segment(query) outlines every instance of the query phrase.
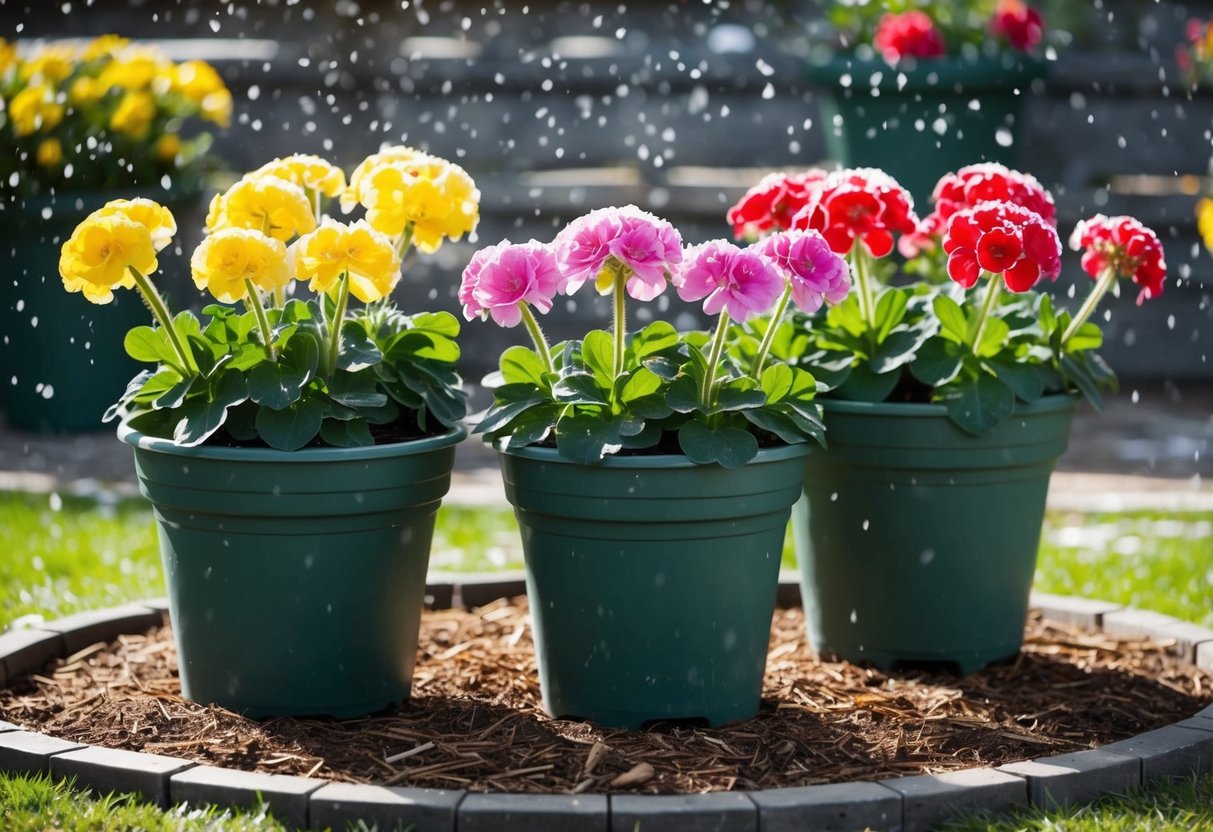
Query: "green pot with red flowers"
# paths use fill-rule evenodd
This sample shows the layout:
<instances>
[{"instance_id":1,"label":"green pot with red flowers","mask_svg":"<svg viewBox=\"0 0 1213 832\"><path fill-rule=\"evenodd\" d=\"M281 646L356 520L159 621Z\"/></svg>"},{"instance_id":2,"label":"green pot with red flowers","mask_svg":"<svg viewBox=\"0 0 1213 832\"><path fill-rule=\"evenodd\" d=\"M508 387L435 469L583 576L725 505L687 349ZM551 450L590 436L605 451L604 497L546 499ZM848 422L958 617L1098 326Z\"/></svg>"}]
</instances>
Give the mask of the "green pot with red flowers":
<instances>
[{"instance_id":1,"label":"green pot with red flowers","mask_svg":"<svg viewBox=\"0 0 1213 832\"><path fill-rule=\"evenodd\" d=\"M872 167L886 170L922 202L927 199L935 182L959 163L996 162L1015 164L1019 153L1025 102L1033 83L1045 77L1047 64L1035 55L1045 32L1041 14L1021 0L967 0L963 2L865 3L834 3L828 17L837 30L837 45L828 56L810 61L809 78L820 84L822 116L830 156L845 167Z\"/></svg>"},{"instance_id":2,"label":"green pot with red flowers","mask_svg":"<svg viewBox=\"0 0 1213 832\"><path fill-rule=\"evenodd\" d=\"M804 498L792 514L809 638L818 652L889 668L924 665L969 673L1020 650L1051 471L1066 447L1072 414L1080 394L1099 407L1102 388L1115 385L1115 377L1096 351L1103 337L1091 317L1098 301L1125 276L1141 285L1140 302L1160 294L1165 274L1162 249L1155 234L1132 218L1095 217L1080 224L1072 240L1094 285L1077 312L1057 311L1050 296L1034 289L1043 278L1056 279L1062 267L1052 199L1033 177L984 163L962 169L937 183L934 213L921 221L911 212L909 195L891 177L870 169L796 175L790 188L769 177L730 212L738 234L760 235L782 227L817 229L850 261L855 287L851 296L826 312L782 324L774 340L776 356L809 370L817 380L829 442L828 450L813 449L807 461ZM888 258L898 235L915 281L893 286ZM761 321L751 325L750 343L767 336ZM776 204L781 210L763 215L763 206Z\"/></svg>"},{"instance_id":3,"label":"green pot with red flowers","mask_svg":"<svg viewBox=\"0 0 1213 832\"><path fill-rule=\"evenodd\" d=\"M508 348L491 380L495 401L476 428L499 450L506 490L521 528L544 709L554 716L591 719L599 724L637 729L653 721L700 720L715 725L753 716L758 710L785 534L791 505L799 498L809 441L823 438L812 375L772 358L769 339L743 354L733 349L745 321L767 311L779 319L792 302L809 311L847 296L846 266L816 231L777 235L748 250L720 240L684 249L672 225L630 206L595 211L571 223L552 243L502 244L477 252L466 271L460 295L467 317L488 316L503 326L526 324L536 348ZM552 310L557 293L574 294L584 286L612 297L613 326L549 348L534 313ZM669 287L717 319L713 332L680 333L663 320L628 333L626 300L651 302Z\"/></svg>"},{"instance_id":4,"label":"green pot with red flowers","mask_svg":"<svg viewBox=\"0 0 1213 832\"><path fill-rule=\"evenodd\" d=\"M407 148L391 148L367 159L351 176L315 156L276 159L240 180L212 203L206 236L189 261L194 282L220 301L203 309L201 320L188 310L173 314L155 284L159 255L176 231L171 212L149 199L114 201L87 217L64 245L59 267L66 288L98 303L131 287L147 302L155 321L129 330L124 343L131 357L154 367L136 376L107 417L120 419L119 437L133 447L141 491L154 505L184 697L260 718L282 715L358 716L399 703L409 696L435 514L448 486L466 405L457 372L459 323L450 313L403 314L387 300L400 277L402 254L414 245L426 252L470 232L477 218L478 193L466 173L447 162ZM324 207L336 198L365 207L368 218L347 224L324 214Z\"/></svg>"}]
</instances>

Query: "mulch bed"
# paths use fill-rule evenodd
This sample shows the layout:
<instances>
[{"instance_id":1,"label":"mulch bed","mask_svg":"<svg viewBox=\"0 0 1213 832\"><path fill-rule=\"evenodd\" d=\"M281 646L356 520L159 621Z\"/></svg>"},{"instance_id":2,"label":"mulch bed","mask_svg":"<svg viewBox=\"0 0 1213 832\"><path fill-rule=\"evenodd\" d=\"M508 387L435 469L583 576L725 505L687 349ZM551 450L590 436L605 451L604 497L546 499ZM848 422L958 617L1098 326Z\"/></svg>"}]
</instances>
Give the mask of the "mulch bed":
<instances>
[{"instance_id":1,"label":"mulch bed","mask_svg":"<svg viewBox=\"0 0 1213 832\"><path fill-rule=\"evenodd\" d=\"M425 613L412 700L399 711L351 721L281 718L258 723L218 708L198 705L181 698L171 631L166 626L92 647L0 693L0 718L67 739L99 745L164 754L221 766L357 782L515 792L615 792L681 793L771 788L925 773L992 765L1094 747L1187 718L1213 701L1213 676L1167 654L1167 645L1046 624L1034 615L1028 626L1026 646L1016 661L963 678L919 672L887 673L854 665L817 661L809 653L801 610L779 610L774 621L762 710L756 718L713 730L662 724L643 732L604 730L587 723L551 719L542 713L525 598L500 601L478 610Z\"/></svg>"}]
</instances>

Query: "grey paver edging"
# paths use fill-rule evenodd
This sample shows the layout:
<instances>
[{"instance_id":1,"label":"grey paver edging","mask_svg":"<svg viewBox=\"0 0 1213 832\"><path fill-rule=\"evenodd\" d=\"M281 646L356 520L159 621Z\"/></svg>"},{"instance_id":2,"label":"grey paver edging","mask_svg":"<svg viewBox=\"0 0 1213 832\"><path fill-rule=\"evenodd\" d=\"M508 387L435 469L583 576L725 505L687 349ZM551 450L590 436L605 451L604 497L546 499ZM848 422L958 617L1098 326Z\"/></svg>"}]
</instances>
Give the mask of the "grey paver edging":
<instances>
[{"instance_id":1,"label":"grey paver edging","mask_svg":"<svg viewBox=\"0 0 1213 832\"><path fill-rule=\"evenodd\" d=\"M245 807L264 801L276 817L301 829L343 828L346 822L362 819L384 828L409 827L413 832L586 830L596 832L787 832L808 828L824 830L878 829L925 830L959 809L1000 812L1018 805L1050 807L1079 804L1159 778L1213 770L1213 705L1185 720L1100 748L1004 765L938 774L770 790L681 796L481 794L435 789L346 784L319 779L226 769L169 757L84 745L33 732L0 720L0 772L45 773L100 792L132 792L163 806L185 803ZM96 649L96 644L155 625L168 610L162 599L70 616L29 630L0 633L0 686L43 667L49 661ZM1119 636L1142 636L1170 643L1174 653L1205 669L1213 669L1213 631L1166 616L1093 600L1033 593L1032 604L1048 620L1100 630ZM522 575L463 575L426 587L434 608L482 605L496 599L526 593ZM786 580L780 586L780 604L798 604L797 588Z\"/></svg>"}]
</instances>

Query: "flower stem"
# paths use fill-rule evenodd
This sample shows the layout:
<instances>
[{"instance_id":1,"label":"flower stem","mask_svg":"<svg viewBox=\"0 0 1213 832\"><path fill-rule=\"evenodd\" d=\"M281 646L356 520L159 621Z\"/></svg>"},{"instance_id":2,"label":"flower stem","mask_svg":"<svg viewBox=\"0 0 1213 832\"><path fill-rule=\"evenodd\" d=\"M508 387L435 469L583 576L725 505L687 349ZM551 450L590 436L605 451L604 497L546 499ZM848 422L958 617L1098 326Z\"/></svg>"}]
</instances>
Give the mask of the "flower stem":
<instances>
[{"instance_id":1,"label":"flower stem","mask_svg":"<svg viewBox=\"0 0 1213 832\"><path fill-rule=\"evenodd\" d=\"M282 309L285 304L285 293L283 287L275 287L272 291L272 295L274 308ZM262 230L262 234L269 237L272 226L268 213L263 219ZM260 297L250 287L250 297ZM269 350L269 342L267 338L266 345ZM258 305L260 308L260 301Z\"/></svg>"},{"instance_id":2,"label":"flower stem","mask_svg":"<svg viewBox=\"0 0 1213 832\"><path fill-rule=\"evenodd\" d=\"M729 321L729 316L727 310L721 310L718 322L711 344L707 362L707 366L700 397L702 402L710 408L715 404L715 386L717 369L722 355Z\"/></svg>"},{"instance_id":3,"label":"flower stem","mask_svg":"<svg viewBox=\"0 0 1213 832\"><path fill-rule=\"evenodd\" d=\"M868 258L861 243L857 242L852 250L851 257L856 281L857 295L861 316L869 331L875 330L875 302L870 278Z\"/></svg>"},{"instance_id":4,"label":"flower stem","mask_svg":"<svg viewBox=\"0 0 1213 832\"><path fill-rule=\"evenodd\" d=\"M976 326L972 335L969 346L973 353L977 353L986 324L1000 294L1002 283L1002 279L1000 275L995 274L990 276L989 284Z\"/></svg>"},{"instance_id":5,"label":"flower stem","mask_svg":"<svg viewBox=\"0 0 1213 832\"><path fill-rule=\"evenodd\" d=\"M249 309L254 312L262 337L264 347L269 358L273 361L277 361L277 355L272 343L272 333L266 313L262 303L260 294L257 288L250 278L246 278L244 282L247 291L246 304Z\"/></svg>"},{"instance_id":6,"label":"flower stem","mask_svg":"<svg viewBox=\"0 0 1213 832\"><path fill-rule=\"evenodd\" d=\"M612 381L616 380L622 375L624 367L626 328L625 302L626 298L626 279L623 267L617 267L615 271L615 277L613 289L614 344Z\"/></svg>"},{"instance_id":7,"label":"flower stem","mask_svg":"<svg viewBox=\"0 0 1213 832\"><path fill-rule=\"evenodd\" d=\"M757 351L753 369L754 379L759 380L774 339L775 334L781 323L790 300L792 292L792 283L788 281L785 290L777 302L769 320L767 329Z\"/></svg>"},{"instance_id":8,"label":"flower stem","mask_svg":"<svg viewBox=\"0 0 1213 832\"><path fill-rule=\"evenodd\" d=\"M1061 344L1063 349L1070 338L1074 336L1084 323L1089 319L1095 308L1104 295L1116 283L1117 272L1114 267L1108 266L1100 273L1095 285L1079 310L1062 335Z\"/></svg>"},{"instance_id":9,"label":"flower stem","mask_svg":"<svg viewBox=\"0 0 1213 832\"><path fill-rule=\"evenodd\" d=\"M166 333L174 350L182 364L182 369L191 376L198 374L198 368L191 354L186 348L176 328L167 304L148 278L133 267L128 265L128 270L132 276L140 293L154 316Z\"/></svg>"},{"instance_id":10,"label":"flower stem","mask_svg":"<svg viewBox=\"0 0 1213 832\"><path fill-rule=\"evenodd\" d=\"M520 302L519 307L523 321L535 345L537 351L545 366L546 371L550 373L555 372L549 346L537 320L525 302Z\"/></svg>"},{"instance_id":11,"label":"flower stem","mask_svg":"<svg viewBox=\"0 0 1213 832\"><path fill-rule=\"evenodd\" d=\"M348 305L349 293L349 280L347 272L343 272L338 281L336 305L332 317L328 322L329 334L329 348L326 363L326 377L331 377L336 370L341 344L341 330Z\"/></svg>"}]
</instances>

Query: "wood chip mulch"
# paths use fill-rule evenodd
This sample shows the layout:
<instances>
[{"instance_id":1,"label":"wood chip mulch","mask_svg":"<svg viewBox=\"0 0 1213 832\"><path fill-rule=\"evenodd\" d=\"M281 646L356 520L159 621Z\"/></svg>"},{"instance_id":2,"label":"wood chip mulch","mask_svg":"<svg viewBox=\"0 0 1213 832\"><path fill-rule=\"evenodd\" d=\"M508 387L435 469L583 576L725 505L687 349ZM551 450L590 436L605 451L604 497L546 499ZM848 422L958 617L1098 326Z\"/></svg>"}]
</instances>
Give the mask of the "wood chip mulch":
<instances>
[{"instance_id":1,"label":"wood chip mulch","mask_svg":"<svg viewBox=\"0 0 1213 832\"><path fill-rule=\"evenodd\" d=\"M1034 614L1028 625L1025 648L1016 661L963 678L918 672L886 673L849 664L820 662L809 655L801 610L779 610L774 621L762 710L755 719L712 730L670 724L639 732L600 729L590 724L552 719L542 714L525 598L500 601L472 612L449 610L424 614L412 701L396 712L351 721L281 718L260 723L181 699L171 632L166 626L91 647L0 693L0 718L70 740L169 755L215 765L356 782L517 792L613 792L684 793L781 787L916 774L986 766L1095 747L1189 717L1213 701L1213 676L1167 654L1167 644L1122 638L1044 623Z\"/></svg>"}]
</instances>

